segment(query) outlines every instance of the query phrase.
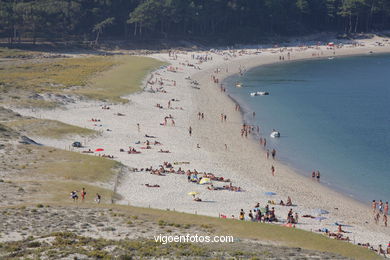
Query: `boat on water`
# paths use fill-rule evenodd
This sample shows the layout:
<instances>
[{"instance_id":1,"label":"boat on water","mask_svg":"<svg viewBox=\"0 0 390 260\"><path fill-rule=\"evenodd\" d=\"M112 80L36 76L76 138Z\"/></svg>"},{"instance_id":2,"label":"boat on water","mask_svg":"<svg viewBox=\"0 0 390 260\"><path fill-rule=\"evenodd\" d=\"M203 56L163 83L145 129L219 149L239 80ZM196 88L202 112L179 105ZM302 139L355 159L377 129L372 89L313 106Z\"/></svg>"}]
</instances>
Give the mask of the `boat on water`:
<instances>
[{"instance_id":1,"label":"boat on water","mask_svg":"<svg viewBox=\"0 0 390 260\"><path fill-rule=\"evenodd\" d=\"M280 136L280 132L275 130L275 129L271 132L270 137L273 138L279 138Z\"/></svg>"},{"instance_id":2,"label":"boat on water","mask_svg":"<svg viewBox=\"0 0 390 260\"><path fill-rule=\"evenodd\" d=\"M269 92L266 92L261 91L257 92L253 92L249 94L252 96L262 96L269 95Z\"/></svg>"},{"instance_id":3,"label":"boat on water","mask_svg":"<svg viewBox=\"0 0 390 260\"><path fill-rule=\"evenodd\" d=\"M236 82L235 87L239 88L243 87L243 84L239 82Z\"/></svg>"}]
</instances>

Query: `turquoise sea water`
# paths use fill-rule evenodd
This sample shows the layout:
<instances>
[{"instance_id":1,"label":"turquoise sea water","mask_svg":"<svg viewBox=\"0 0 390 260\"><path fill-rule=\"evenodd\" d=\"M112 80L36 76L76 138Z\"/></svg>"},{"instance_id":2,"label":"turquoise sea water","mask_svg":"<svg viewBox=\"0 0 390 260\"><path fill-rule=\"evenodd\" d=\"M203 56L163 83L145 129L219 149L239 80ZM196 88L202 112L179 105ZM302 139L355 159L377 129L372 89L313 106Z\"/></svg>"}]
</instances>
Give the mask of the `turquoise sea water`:
<instances>
[{"instance_id":1,"label":"turquoise sea water","mask_svg":"<svg viewBox=\"0 0 390 260\"><path fill-rule=\"evenodd\" d=\"M246 121L260 126L262 135L267 138L270 149L276 148L279 159L309 177L312 171L318 169L321 173L321 182L363 202L375 199L390 200L390 55L368 55L352 57L281 63L259 67L249 71L243 76L233 76L226 79L224 83L227 87L230 96L239 102L245 113ZM273 139L268 136L274 127L283 135L278 139ZM251 97L249 92L268 91L271 95ZM244 88L234 88L236 81L244 83ZM256 111L256 118L252 117L252 111Z\"/></svg>"}]
</instances>

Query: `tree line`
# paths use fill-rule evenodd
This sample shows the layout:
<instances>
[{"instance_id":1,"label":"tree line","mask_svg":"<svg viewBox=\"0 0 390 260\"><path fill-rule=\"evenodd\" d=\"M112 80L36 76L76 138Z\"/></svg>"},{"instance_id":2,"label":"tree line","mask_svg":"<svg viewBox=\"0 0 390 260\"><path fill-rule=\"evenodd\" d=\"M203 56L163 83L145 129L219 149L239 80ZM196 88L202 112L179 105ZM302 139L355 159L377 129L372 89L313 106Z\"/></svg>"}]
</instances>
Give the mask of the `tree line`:
<instances>
[{"instance_id":1,"label":"tree line","mask_svg":"<svg viewBox=\"0 0 390 260\"><path fill-rule=\"evenodd\" d=\"M285 36L326 31L331 31L347 33L366 32L390 29L390 0L0 0L0 37L8 39L10 43L24 39L37 39L86 40L98 43L102 37L121 40L136 39L177 38L212 38L234 39L238 41L253 40L266 36L280 35Z\"/></svg>"}]
</instances>

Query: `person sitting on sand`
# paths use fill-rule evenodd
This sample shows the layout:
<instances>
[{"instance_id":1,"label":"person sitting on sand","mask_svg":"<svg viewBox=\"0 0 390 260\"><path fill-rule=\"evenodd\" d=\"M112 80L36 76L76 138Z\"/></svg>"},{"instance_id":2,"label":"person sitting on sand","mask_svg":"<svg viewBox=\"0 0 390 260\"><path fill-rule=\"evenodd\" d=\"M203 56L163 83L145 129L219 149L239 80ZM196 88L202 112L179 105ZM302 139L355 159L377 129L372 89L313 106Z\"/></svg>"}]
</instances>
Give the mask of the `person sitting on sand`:
<instances>
[{"instance_id":1,"label":"person sitting on sand","mask_svg":"<svg viewBox=\"0 0 390 260\"><path fill-rule=\"evenodd\" d=\"M292 202L290 196L288 196L286 206L292 206Z\"/></svg>"},{"instance_id":2,"label":"person sitting on sand","mask_svg":"<svg viewBox=\"0 0 390 260\"><path fill-rule=\"evenodd\" d=\"M196 197L195 196L194 201L199 202L203 201L198 197Z\"/></svg>"},{"instance_id":3,"label":"person sitting on sand","mask_svg":"<svg viewBox=\"0 0 390 260\"><path fill-rule=\"evenodd\" d=\"M153 185L147 184L145 184L146 187L157 188L161 187L157 184Z\"/></svg>"},{"instance_id":4,"label":"person sitting on sand","mask_svg":"<svg viewBox=\"0 0 390 260\"><path fill-rule=\"evenodd\" d=\"M279 205L284 206L285 206L285 204L282 199L279 204Z\"/></svg>"}]
</instances>

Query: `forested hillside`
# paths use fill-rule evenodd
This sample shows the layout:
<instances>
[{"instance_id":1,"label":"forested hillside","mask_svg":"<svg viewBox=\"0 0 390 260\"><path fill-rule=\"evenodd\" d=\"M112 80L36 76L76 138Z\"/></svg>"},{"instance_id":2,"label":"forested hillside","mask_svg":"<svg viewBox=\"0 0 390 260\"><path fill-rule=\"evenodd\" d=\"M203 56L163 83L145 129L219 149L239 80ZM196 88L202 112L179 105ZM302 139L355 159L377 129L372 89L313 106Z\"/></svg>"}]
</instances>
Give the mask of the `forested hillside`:
<instances>
[{"instance_id":1,"label":"forested hillside","mask_svg":"<svg viewBox=\"0 0 390 260\"><path fill-rule=\"evenodd\" d=\"M0 37L7 40L11 43L25 39L35 40L40 39L63 40L91 40L98 43L100 39L118 39L123 40L132 39L171 38L219 38L243 40L252 40L267 36L282 35L286 36L325 31L333 31L346 33L365 32L390 29L390 0L0 0Z\"/></svg>"}]
</instances>

